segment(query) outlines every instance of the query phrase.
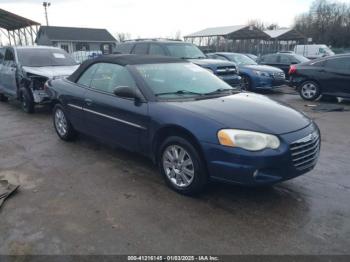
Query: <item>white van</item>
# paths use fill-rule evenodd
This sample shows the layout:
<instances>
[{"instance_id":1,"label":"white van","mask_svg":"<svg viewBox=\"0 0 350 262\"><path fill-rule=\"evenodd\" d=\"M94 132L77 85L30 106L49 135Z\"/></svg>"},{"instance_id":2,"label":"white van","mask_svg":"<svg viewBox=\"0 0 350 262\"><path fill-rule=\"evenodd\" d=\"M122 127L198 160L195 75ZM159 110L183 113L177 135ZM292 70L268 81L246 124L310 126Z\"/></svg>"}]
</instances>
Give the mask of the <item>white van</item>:
<instances>
[{"instance_id":1,"label":"white van","mask_svg":"<svg viewBox=\"0 0 350 262\"><path fill-rule=\"evenodd\" d=\"M335 54L330 48L325 45L318 45L314 44L316 45L299 45L295 46L294 52L297 54L302 55L310 59L322 58L321 57L336 55Z\"/></svg>"}]
</instances>

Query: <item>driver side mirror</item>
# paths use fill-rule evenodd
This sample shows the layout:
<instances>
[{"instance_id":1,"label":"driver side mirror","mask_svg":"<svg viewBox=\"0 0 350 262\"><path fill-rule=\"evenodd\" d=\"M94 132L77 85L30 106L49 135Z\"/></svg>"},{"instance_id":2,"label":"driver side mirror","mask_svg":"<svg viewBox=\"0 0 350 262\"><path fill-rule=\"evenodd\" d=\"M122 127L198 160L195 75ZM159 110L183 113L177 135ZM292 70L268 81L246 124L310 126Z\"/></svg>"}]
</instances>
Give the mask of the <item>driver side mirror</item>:
<instances>
[{"instance_id":1,"label":"driver side mirror","mask_svg":"<svg viewBox=\"0 0 350 262\"><path fill-rule=\"evenodd\" d=\"M294 61L292 61L291 64L294 65L298 64L298 62Z\"/></svg>"},{"instance_id":2,"label":"driver side mirror","mask_svg":"<svg viewBox=\"0 0 350 262\"><path fill-rule=\"evenodd\" d=\"M134 88L126 86L117 86L113 92L115 96L123 98L134 99L140 101L144 100L143 99L140 94L136 92L136 88Z\"/></svg>"}]
</instances>

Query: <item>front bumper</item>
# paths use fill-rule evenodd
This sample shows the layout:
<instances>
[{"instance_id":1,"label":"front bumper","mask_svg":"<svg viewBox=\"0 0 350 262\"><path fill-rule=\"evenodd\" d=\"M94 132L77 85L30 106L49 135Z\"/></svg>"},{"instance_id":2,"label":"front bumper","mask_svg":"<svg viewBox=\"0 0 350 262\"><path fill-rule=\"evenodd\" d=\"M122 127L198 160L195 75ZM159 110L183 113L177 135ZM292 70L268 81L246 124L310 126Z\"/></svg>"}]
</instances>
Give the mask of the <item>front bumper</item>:
<instances>
[{"instance_id":1,"label":"front bumper","mask_svg":"<svg viewBox=\"0 0 350 262\"><path fill-rule=\"evenodd\" d=\"M272 184L288 180L306 173L313 169L317 162L318 152L314 162L305 169L301 170L295 167L293 161L290 146L293 142L305 137L314 132L317 128L313 124L301 130L291 133L279 136L282 144L278 150L273 150L269 149L258 152L250 152L242 149L225 147L220 145L216 145L208 143L202 143L202 147L207 161L207 166L211 179L218 180L225 182L242 184L247 185L261 185Z\"/></svg>"},{"instance_id":2,"label":"front bumper","mask_svg":"<svg viewBox=\"0 0 350 262\"><path fill-rule=\"evenodd\" d=\"M50 102L50 98L46 91L42 90L33 90L32 88L33 99L35 103L39 104L43 104L48 103Z\"/></svg>"},{"instance_id":3,"label":"front bumper","mask_svg":"<svg viewBox=\"0 0 350 262\"><path fill-rule=\"evenodd\" d=\"M260 89L273 89L281 87L287 84L288 82L284 79L263 78L262 78L258 78L260 79L255 79L255 81L253 81L253 88Z\"/></svg>"},{"instance_id":4,"label":"front bumper","mask_svg":"<svg viewBox=\"0 0 350 262\"><path fill-rule=\"evenodd\" d=\"M240 87L241 85L241 80L242 78L238 75L223 76L217 75L218 77L230 85L230 86L235 87Z\"/></svg>"}]
</instances>

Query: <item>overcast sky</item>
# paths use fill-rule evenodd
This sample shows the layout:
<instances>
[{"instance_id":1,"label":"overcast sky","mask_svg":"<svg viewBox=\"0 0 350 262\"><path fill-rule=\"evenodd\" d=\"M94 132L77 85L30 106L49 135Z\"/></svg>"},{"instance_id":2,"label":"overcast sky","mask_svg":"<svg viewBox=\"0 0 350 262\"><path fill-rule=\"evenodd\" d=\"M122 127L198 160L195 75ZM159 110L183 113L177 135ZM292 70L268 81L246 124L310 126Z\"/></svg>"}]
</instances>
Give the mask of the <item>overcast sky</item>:
<instances>
[{"instance_id":1,"label":"overcast sky","mask_svg":"<svg viewBox=\"0 0 350 262\"><path fill-rule=\"evenodd\" d=\"M173 37L177 31L181 31L182 36L209 27L246 24L250 19L257 19L287 27L293 25L294 16L308 10L312 0L213 0L50 0L52 6L48 8L50 25L61 26L107 28L113 35L117 32L130 33L132 37ZM0 0L0 8L7 10L44 24L45 22L42 0Z\"/></svg>"}]
</instances>

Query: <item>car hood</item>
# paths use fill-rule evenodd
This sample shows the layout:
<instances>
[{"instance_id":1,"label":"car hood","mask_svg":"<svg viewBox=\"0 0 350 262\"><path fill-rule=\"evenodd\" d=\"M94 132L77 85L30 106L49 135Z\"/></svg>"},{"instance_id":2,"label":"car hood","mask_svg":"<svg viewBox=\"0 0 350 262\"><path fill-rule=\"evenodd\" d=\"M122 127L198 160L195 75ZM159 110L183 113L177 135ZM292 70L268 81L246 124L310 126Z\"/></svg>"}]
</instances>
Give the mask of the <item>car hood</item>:
<instances>
[{"instance_id":1,"label":"car hood","mask_svg":"<svg viewBox=\"0 0 350 262\"><path fill-rule=\"evenodd\" d=\"M57 77L69 76L70 75L79 67L79 65L75 65L73 66L57 66L37 67L32 67L24 66L22 67L25 72L37 75L46 77L50 79Z\"/></svg>"},{"instance_id":2,"label":"car hood","mask_svg":"<svg viewBox=\"0 0 350 262\"><path fill-rule=\"evenodd\" d=\"M307 116L286 105L280 103L265 96L251 93L239 93L239 94L218 98L185 102L174 102L175 106L185 110L190 111L196 115L209 118L219 123L224 127L221 128L231 128L247 130L272 134L279 135L295 131L303 128L309 125L311 121Z\"/></svg>"},{"instance_id":3,"label":"car hood","mask_svg":"<svg viewBox=\"0 0 350 262\"><path fill-rule=\"evenodd\" d=\"M229 66L235 66L235 64L231 62L227 61L220 60L214 59L190 59L187 61L189 61L200 66L204 67L208 66L212 67Z\"/></svg>"},{"instance_id":4,"label":"car hood","mask_svg":"<svg viewBox=\"0 0 350 262\"><path fill-rule=\"evenodd\" d=\"M277 73L284 72L280 69L275 67L264 65L246 65L238 67L241 69L245 69L256 70L271 73Z\"/></svg>"}]
</instances>

